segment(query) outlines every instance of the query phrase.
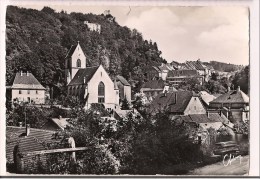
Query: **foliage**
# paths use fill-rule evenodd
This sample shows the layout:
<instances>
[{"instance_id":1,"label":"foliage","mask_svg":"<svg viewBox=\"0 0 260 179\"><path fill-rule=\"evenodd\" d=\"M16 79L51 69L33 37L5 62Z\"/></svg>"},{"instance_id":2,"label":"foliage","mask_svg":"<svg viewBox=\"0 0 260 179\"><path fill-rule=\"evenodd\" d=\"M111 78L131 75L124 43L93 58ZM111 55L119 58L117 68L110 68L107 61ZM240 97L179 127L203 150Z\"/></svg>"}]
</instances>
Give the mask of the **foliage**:
<instances>
[{"instance_id":1,"label":"foliage","mask_svg":"<svg viewBox=\"0 0 260 179\"><path fill-rule=\"evenodd\" d=\"M204 85L201 85L201 82L196 78L190 78L190 79L179 84L178 88L184 90L186 90L198 92L204 90L206 90Z\"/></svg>"},{"instance_id":2,"label":"foliage","mask_svg":"<svg viewBox=\"0 0 260 179\"><path fill-rule=\"evenodd\" d=\"M209 62L203 62L204 65L209 65L213 67L214 69L218 71L229 72L241 70L243 67L242 65L238 65L230 64L225 63L216 61L211 61Z\"/></svg>"},{"instance_id":3,"label":"foliage","mask_svg":"<svg viewBox=\"0 0 260 179\"><path fill-rule=\"evenodd\" d=\"M40 108L33 106L28 106L25 104L21 104L23 105L18 105L11 111L7 111L7 125L11 125L18 126L20 121L21 123L22 121L23 127L25 124L25 122L31 126L33 128L39 128L49 120L50 113L46 113L46 110L42 109L44 108Z\"/></svg>"},{"instance_id":4,"label":"foliage","mask_svg":"<svg viewBox=\"0 0 260 179\"><path fill-rule=\"evenodd\" d=\"M126 100L126 96L122 101L121 108L123 110L129 110L130 109L130 105L127 99Z\"/></svg>"},{"instance_id":5,"label":"foliage","mask_svg":"<svg viewBox=\"0 0 260 179\"><path fill-rule=\"evenodd\" d=\"M240 89L247 94L249 93L249 76L250 72L249 70L249 66L246 66L244 69L236 73L234 77L232 82L234 85L235 90L238 86L240 86Z\"/></svg>"},{"instance_id":6,"label":"foliage","mask_svg":"<svg viewBox=\"0 0 260 179\"><path fill-rule=\"evenodd\" d=\"M136 30L132 30L125 26L123 27L119 25L111 14L107 15L100 15L77 13L73 12L69 14L65 12L56 12L52 9L48 7L44 7L41 11L30 9L19 8L14 6L8 6L6 16L6 83L10 84L15 73L21 70L32 72L37 79L46 87L55 88L54 98L58 97L63 94L66 95L66 91L61 88L65 85L64 62L66 54L72 45L75 45L79 40L81 46L87 57L89 65L97 65L102 63L111 76L120 75L124 76L127 80L131 79L138 80L140 76L143 76L143 71L136 69L149 64L159 64L165 60L160 57L161 54L155 42L144 40L140 32ZM101 32L90 31L84 21L93 23L97 23L101 25ZM107 20L110 18L114 19L111 21Z\"/></svg>"}]
</instances>

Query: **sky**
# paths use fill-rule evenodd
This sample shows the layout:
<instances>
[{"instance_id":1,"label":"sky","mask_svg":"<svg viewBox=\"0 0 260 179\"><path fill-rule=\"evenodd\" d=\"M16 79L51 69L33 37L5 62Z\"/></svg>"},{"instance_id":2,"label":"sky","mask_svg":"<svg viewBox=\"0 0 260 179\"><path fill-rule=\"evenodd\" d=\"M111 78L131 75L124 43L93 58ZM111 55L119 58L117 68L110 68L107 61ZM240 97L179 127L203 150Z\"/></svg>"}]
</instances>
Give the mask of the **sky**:
<instances>
[{"instance_id":1,"label":"sky","mask_svg":"<svg viewBox=\"0 0 260 179\"><path fill-rule=\"evenodd\" d=\"M202 61L216 61L234 64L249 65L249 13L247 7L237 6L199 6L195 7L183 6L111 6L63 5L50 5L46 4L28 5L20 5L20 7L31 8L41 10L44 6L48 6L54 9L58 12L64 10L68 12L76 12L100 14L107 10L115 17L117 22L122 26L126 26L132 29L136 29L142 33L144 39L156 42L160 51L162 51L162 57L169 62L173 61L182 62L199 59Z\"/></svg>"}]
</instances>

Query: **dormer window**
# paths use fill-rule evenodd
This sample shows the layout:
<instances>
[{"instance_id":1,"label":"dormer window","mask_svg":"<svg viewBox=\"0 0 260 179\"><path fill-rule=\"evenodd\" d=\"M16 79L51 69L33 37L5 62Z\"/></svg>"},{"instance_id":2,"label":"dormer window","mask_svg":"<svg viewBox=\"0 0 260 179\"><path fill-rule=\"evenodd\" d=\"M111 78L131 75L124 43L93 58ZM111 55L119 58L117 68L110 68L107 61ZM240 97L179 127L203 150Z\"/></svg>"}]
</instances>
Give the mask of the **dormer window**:
<instances>
[{"instance_id":1,"label":"dormer window","mask_svg":"<svg viewBox=\"0 0 260 179\"><path fill-rule=\"evenodd\" d=\"M77 61L77 67L81 67L81 60L79 58Z\"/></svg>"}]
</instances>

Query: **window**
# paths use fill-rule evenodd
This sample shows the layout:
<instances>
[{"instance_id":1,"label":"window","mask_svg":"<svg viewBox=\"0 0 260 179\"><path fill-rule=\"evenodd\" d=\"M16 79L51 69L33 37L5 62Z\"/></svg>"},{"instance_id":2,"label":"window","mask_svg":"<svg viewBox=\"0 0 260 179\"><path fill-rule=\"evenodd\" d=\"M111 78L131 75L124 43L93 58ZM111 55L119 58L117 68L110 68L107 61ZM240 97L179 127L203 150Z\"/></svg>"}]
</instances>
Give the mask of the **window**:
<instances>
[{"instance_id":1,"label":"window","mask_svg":"<svg viewBox=\"0 0 260 179\"><path fill-rule=\"evenodd\" d=\"M27 94L30 94L30 90L27 90Z\"/></svg>"},{"instance_id":2,"label":"window","mask_svg":"<svg viewBox=\"0 0 260 179\"><path fill-rule=\"evenodd\" d=\"M103 82L100 82L98 86L98 103L104 103L105 101L105 86Z\"/></svg>"},{"instance_id":3,"label":"window","mask_svg":"<svg viewBox=\"0 0 260 179\"><path fill-rule=\"evenodd\" d=\"M81 60L79 58L77 61L77 67L81 67Z\"/></svg>"},{"instance_id":4,"label":"window","mask_svg":"<svg viewBox=\"0 0 260 179\"><path fill-rule=\"evenodd\" d=\"M23 91L19 90L19 94L22 94L22 92Z\"/></svg>"},{"instance_id":5,"label":"window","mask_svg":"<svg viewBox=\"0 0 260 179\"><path fill-rule=\"evenodd\" d=\"M38 90L36 90L36 94L38 94Z\"/></svg>"}]
</instances>

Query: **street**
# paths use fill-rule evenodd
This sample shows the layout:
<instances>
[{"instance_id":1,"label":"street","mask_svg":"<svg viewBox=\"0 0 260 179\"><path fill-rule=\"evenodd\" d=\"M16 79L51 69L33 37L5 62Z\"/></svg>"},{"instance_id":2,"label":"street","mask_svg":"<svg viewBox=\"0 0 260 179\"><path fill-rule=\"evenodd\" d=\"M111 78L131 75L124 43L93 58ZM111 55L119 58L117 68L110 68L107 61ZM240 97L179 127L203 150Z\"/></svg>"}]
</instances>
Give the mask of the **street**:
<instances>
[{"instance_id":1,"label":"street","mask_svg":"<svg viewBox=\"0 0 260 179\"><path fill-rule=\"evenodd\" d=\"M199 168L189 172L189 175L247 175L249 170L249 157L248 155L246 156L238 157L234 158L227 156L225 161L223 163L223 161L210 165Z\"/></svg>"}]
</instances>

